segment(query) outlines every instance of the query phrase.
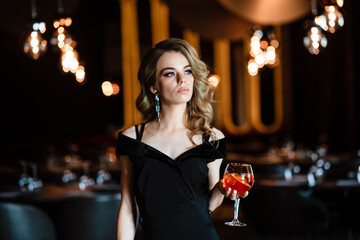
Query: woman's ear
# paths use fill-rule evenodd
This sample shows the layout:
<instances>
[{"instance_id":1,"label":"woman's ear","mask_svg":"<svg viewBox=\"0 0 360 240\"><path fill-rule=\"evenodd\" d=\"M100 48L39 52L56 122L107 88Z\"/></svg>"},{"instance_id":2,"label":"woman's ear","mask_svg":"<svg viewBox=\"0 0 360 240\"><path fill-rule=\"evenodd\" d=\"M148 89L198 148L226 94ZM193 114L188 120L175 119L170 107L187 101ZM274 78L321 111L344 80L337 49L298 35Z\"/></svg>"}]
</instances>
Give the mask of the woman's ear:
<instances>
[{"instance_id":1,"label":"woman's ear","mask_svg":"<svg viewBox=\"0 0 360 240\"><path fill-rule=\"evenodd\" d=\"M152 87L151 85L150 90L153 94L155 94L159 91L153 86Z\"/></svg>"}]
</instances>

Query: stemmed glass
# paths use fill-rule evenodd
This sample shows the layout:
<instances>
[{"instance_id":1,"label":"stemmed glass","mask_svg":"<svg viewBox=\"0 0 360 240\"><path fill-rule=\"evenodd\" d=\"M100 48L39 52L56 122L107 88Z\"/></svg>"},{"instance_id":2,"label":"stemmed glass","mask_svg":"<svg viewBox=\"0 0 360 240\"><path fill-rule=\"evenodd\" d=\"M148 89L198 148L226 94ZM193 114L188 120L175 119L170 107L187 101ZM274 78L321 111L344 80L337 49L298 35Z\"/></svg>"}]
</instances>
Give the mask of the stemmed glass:
<instances>
[{"instance_id":1,"label":"stemmed glass","mask_svg":"<svg viewBox=\"0 0 360 240\"><path fill-rule=\"evenodd\" d=\"M19 180L19 184L21 188L21 191L25 192L29 191L33 191L42 187L43 185L42 180L38 178L37 173L37 165L34 163L30 163L30 164L32 171L32 177L29 173L28 175L28 162L24 160L22 160L21 159L20 164L23 168L23 172L22 172Z\"/></svg>"},{"instance_id":2,"label":"stemmed glass","mask_svg":"<svg viewBox=\"0 0 360 240\"><path fill-rule=\"evenodd\" d=\"M83 169L84 173L83 174L80 178L79 184L79 188L82 190L85 190L87 186L88 187L95 184L95 180L90 177L89 167L90 169L90 161L83 161L82 164Z\"/></svg>"},{"instance_id":3,"label":"stemmed glass","mask_svg":"<svg viewBox=\"0 0 360 240\"><path fill-rule=\"evenodd\" d=\"M31 191L33 191L42 187L43 185L42 179L38 178L37 171L37 165L35 163L31 163L32 175L31 181L29 182L28 189Z\"/></svg>"},{"instance_id":4,"label":"stemmed glass","mask_svg":"<svg viewBox=\"0 0 360 240\"><path fill-rule=\"evenodd\" d=\"M21 186L21 191L25 192L26 191L28 190L28 186L31 181L32 180L30 175L28 173L28 162L25 160L20 160L19 162L23 169L22 168L22 172L20 176L19 182L20 188Z\"/></svg>"},{"instance_id":5,"label":"stemmed glass","mask_svg":"<svg viewBox=\"0 0 360 240\"><path fill-rule=\"evenodd\" d=\"M226 225L231 226L246 226L246 223L243 223L238 220L238 212L240 201L240 196L244 195L246 191L249 191L253 185L254 181L254 176L252 168L250 164L236 163L228 163L225 170L223 179L221 181L224 185L225 190L230 188L237 191L237 196L235 200L234 207L234 219L230 222L225 222Z\"/></svg>"},{"instance_id":6,"label":"stemmed glass","mask_svg":"<svg viewBox=\"0 0 360 240\"><path fill-rule=\"evenodd\" d=\"M110 181L112 177L108 170L106 169L108 168L109 156L104 154L100 158L100 169L97 173L97 176L96 181L98 184L102 184Z\"/></svg>"},{"instance_id":7,"label":"stemmed glass","mask_svg":"<svg viewBox=\"0 0 360 240\"><path fill-rule=\"evenodd\" d=\"M66 184L72 182L70 181L74 181L77 177L76 173L75 173L71 170L73 162L73 160L71 156L70 155L66 155L64 159L65 159L66 168L65 169L63 173L62 180L62 182Z\"/></svg>"}]
</instances>

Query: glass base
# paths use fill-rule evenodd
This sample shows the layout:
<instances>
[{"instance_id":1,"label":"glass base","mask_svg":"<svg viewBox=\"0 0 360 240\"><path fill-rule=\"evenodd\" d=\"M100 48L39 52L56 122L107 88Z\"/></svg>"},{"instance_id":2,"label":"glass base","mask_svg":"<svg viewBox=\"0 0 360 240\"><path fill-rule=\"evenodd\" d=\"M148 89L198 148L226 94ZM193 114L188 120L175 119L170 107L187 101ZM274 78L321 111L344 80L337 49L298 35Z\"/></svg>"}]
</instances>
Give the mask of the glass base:
<instances>
[{"instance_id":1,"label":"glass base","mask_svg":"<svg viewBox=\"0 0 360 240\"><path fill-rule=\"evenodd\" d=\"M246 223L243 223L236 219L232 220L234 221L229 222L225 222L225 225L238 227L242 227L246 226Z\"/></svg>"}]
</instances>

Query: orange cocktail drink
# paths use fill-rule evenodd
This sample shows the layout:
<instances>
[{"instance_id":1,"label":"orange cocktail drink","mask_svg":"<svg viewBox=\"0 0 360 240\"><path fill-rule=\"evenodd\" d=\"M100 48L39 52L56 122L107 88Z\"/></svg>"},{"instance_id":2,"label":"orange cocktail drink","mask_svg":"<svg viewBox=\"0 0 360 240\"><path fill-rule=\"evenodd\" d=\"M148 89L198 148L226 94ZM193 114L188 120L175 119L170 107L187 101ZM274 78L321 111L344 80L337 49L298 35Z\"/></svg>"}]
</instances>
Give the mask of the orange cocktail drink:
<instances>
[{"instance_id":1,"label":"orange cocktail drink","mask_svg":"<svg viewBox=\"0 0 360 240\"><path fill-rule=\"evenodd\" d=\"M241 196L245 194L245 192L250 190L252 185L254 181L254 177L253 174L246 174L230 173L226 173L221 181L224 185L224 187L226 191L229 187L230 188L237 191L237 196Z\"/></svg>"}]
</instances>

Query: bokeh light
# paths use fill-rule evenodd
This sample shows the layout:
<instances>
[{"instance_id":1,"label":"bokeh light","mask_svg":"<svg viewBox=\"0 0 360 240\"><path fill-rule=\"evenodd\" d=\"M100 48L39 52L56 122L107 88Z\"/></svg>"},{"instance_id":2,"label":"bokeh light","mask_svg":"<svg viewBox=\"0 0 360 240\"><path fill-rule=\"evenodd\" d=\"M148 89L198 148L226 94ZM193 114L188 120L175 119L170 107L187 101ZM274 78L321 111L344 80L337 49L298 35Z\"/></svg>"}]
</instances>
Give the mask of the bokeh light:
<instances>
[{"instance_id":1,"label":"bokeh light","mask_svg":"<svg viewBox=\"0 0 360 240\"><path fill-rule=\"evenodd\" d=\"M261 68L262 68L266 65L271 67L275 67L279 62L276 50L279 47L279 43L273 31L269 31L265 32L257 25L253 34L251 38L250 49L250 58L248 62L248 71L251 76L255 76Z\"/></svg>"},{"instance_id":2,"label":"bokeh light","mask_svg":"<svg viewBox=\"0 0 360 240\"><path fill-rule=\"evenodd\" d=\"M325 24L321 25L322 28L326 31L331 32L329 33L334 33L344 26L344 18L342 13L341 13L336 5L332 5L328 6L325 6L325 10L323 14L321 15L325 16Z\"/></svg>"},{"instance_id":3,"label":"bokeh light","mask_svg":"<svg viewBox=\"0 0 360 240\"><path fill-rule=\"evenodd\" d=\"M75 74L76 78L76 79L79 83L83 83L85 79L85 69L84 67L80 65L80 67L79 65Z\"/></svg>"},{"instance_id":4,"label":"bokeh light","mask_svg":"<svg viewBox=\"0 0 360 240\"><path fill-rule=\"evenodd\" d=\"M120 89L119 85L115 83L112 83L113 93L112 95L117 95L119 93Z\"/></svg>"},{"instance_id":5,"label":"bokeh light","mask_svg":"<svg viewBox=\"0 0 360 240\"><path fill-rule=\"evenodd\" d=\"M50 41L55 50L60 50L61 54L61 60L62 70L66 73L70 73L74 74L77 82L82 84L85 83L85 75L86 75L84 67L80 65L78 52L75 49L77 43L74 40L72 36L68 33L67 29L72 23L72 19L70 17L62 18L54 20L53 23L55 30Z\"/></svg>"},{"instance_id":6,"label":"bokeh light","mask_svg":"<svg viewBox=\"0 0 360 240\"><path fill-rule=\"evenodd\" d=\"M303 43L304 45L308 50L311 54L318 55L322 49L326 48L327 44L327 39L323 33L322 34L322 30L319 26L315 25L312 25L308 31L303 39Z\"/></svg>"},{"instance_id":7,"label":"bokeh light","mask_svg":"<svg viewBox=\"0 0 360 240\"><path fill-rule=\"evenodd\" d=\"M258 72L259 67L258 66L254 59L250 59L252 60L249 60L248 65L248 71L251 76L255 76Z\"/></svg>"},{"instance_id":8,"label":"bokeh light","mask_svg":"<svg viewBox=\"0 0 360 240\"><path fill-rule=\"evenodd\" d=\"M220 81L220 77L218 75L214 74L213 74L209 76L208 80L211 85L215 87L217 87Z\"/></svg>"},{"instance_id":9,"label":"bokeh light","mask_svg":"<svg viewBox=\"0 0 360 240\"><path fill-rule=\"evenodd\" d=\"M104 81L102 84L102 91L105 96L111 96L113 94L113 90L112 85L110 81Z\"/></svg>"},{"instance_id":10,"label":"bokeh light","mask_svg":"<svg viewBox=\"0 0 360 240\"><path fill-rule=\"evenodd\" d=\"M120 87L117 83L107 80L103 82L101 86L103 94L108 97L115 95L117 95L120 91Z\"/></svg>"},{"instance_id":11,"label":"bokeh light","mask_svg":"<svg viewBox=\"0 0 360 240\"><path fill-rule=\"evenodd\" d=\"M23 44L23 51L30 57L35 60L36 60L47 51L47 42L44 38L42 34L46 32L46 26L44 22L34 21L32 24L32 30L29 35L25 38L25 40Z\"/></svg>"}]
</instances>

